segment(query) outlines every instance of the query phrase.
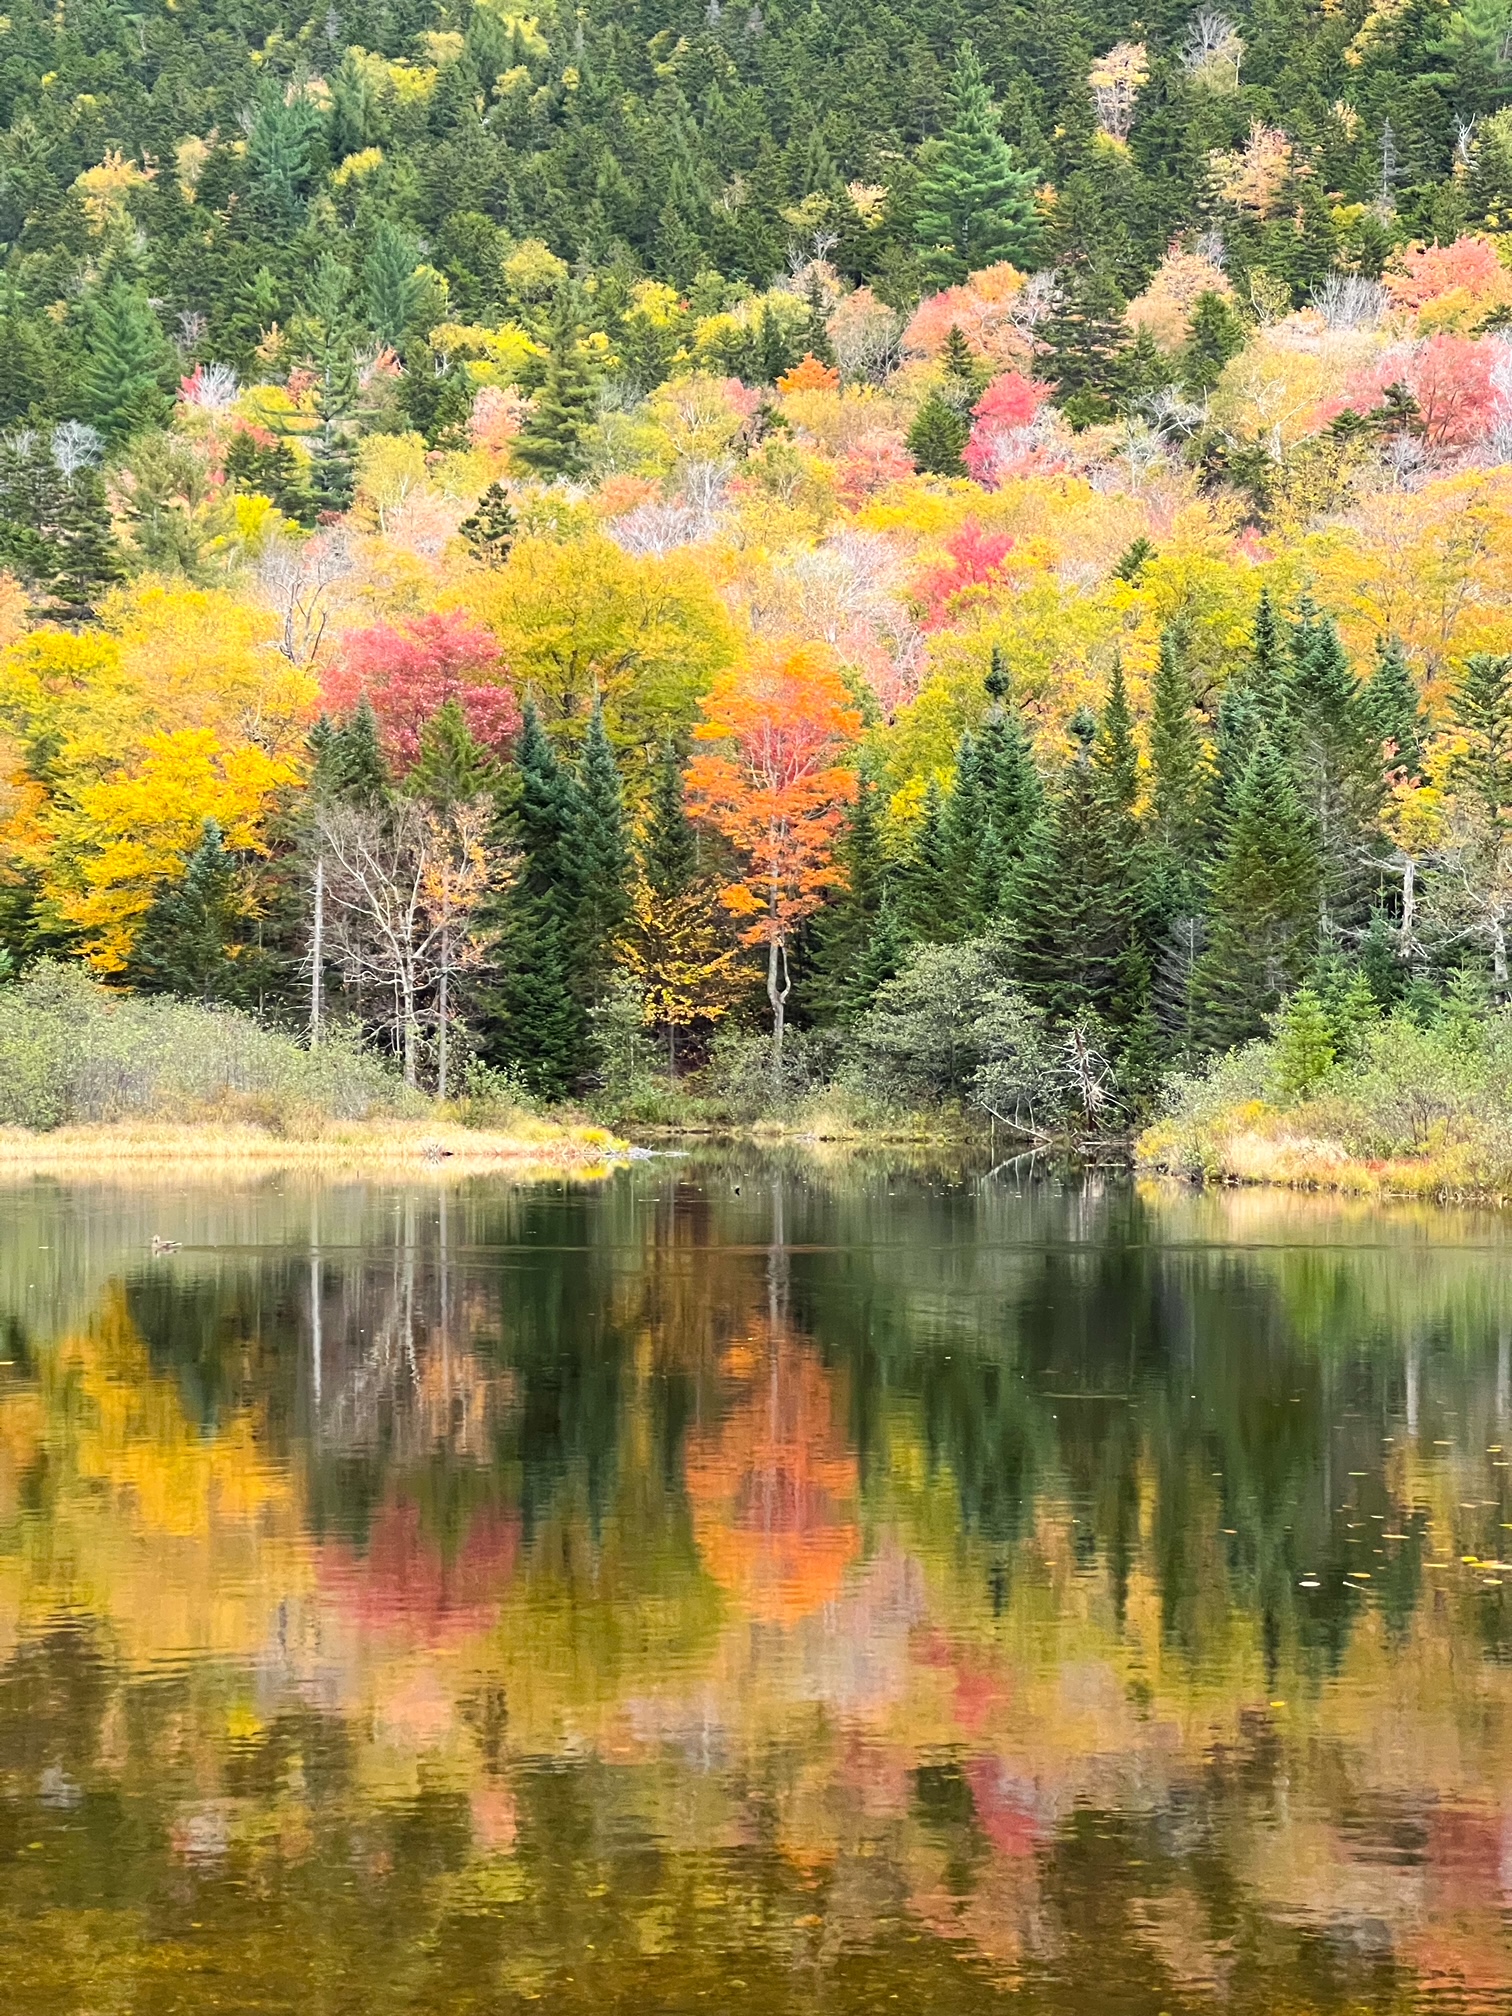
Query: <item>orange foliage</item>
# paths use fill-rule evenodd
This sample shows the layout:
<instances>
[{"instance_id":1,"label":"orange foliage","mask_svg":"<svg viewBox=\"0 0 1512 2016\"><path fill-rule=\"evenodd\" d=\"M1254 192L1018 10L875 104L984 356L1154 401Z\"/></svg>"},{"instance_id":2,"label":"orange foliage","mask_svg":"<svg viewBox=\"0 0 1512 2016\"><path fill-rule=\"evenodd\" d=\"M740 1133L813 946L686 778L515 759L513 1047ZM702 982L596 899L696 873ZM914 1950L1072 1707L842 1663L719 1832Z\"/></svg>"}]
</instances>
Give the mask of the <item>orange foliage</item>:
<instances>
[{"instance_id":1,"label":"orange foliage","mask_svg":"<svg viewBox=\"0 0 1512 2016\"><path fill-rule=\"evenodd\" d=\"M746 944L785 943L791 927L814 910L839 879L832 860L835 834L856 787L856 771L838 761L842 746L859 735L863 723L829 651L809 646L786 655L764 657L719 675L703 703L704 719L694 734L713 748L695 759L688 772L690 805L729 838L749 864L746 876L720 892L729 910L754 920L743 936Z\"/></svg>"},{"instance_id":2,"label":"orange foliage","mask_svg":"<svg viewBox=\"0 0 1512 2016\"><path fill-rule=\"evenodd\" d=\"M763 1335L765 1328L728 1355L724 1368L740 1380L743 1395L718 1429L702 1429L688 1441L685 1476L698 1548L711 1575L751 1616L764 1622L790 1624L810 1615L838 1595L847 1566L860 1555L860 1535L852 1510L860 1481L847 1431L847 1410L832 1378L811 1351L780 1330Z\"/></svg>"},{"instance_id":3,"label":"orange foliage","mask_svg":"<svg viewBox=\"0 0 1512 2016\"><path fill-rule=\"evenodd\" d=\"M821 362L810 353L806 353L801 362L777 379L777 390L784 394L807 391L835 390L839 387L840 375L838 370Z\"/></svg>"}]
</instances>

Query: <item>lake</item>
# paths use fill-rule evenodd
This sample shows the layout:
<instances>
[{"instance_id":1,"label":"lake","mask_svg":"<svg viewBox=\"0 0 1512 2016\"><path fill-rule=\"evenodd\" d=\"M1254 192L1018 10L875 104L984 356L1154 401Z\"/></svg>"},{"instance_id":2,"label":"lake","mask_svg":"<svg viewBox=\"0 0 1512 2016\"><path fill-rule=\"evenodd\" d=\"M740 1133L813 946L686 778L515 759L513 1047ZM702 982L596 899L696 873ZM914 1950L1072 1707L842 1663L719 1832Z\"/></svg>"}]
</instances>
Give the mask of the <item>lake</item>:
<instances>
[{"instance_id":1,"label":"lake","mask_svg":"<svg viewBox=\"0 0 1512 2016\"><path fill-rule=\"evenodd\" d=\"M1512 1236L1496 1216L1374 1209L1284 1196L1015 1182L1014 1173L741 1149L653 1159L588 1182L250 1180L246 1184L18 1182L0 1193L0 1963L6 2012L302 2011L321 2016L443 2011L1099 2012L1508 2010L1512 1999Z\"/></svg>"}]
</instances>

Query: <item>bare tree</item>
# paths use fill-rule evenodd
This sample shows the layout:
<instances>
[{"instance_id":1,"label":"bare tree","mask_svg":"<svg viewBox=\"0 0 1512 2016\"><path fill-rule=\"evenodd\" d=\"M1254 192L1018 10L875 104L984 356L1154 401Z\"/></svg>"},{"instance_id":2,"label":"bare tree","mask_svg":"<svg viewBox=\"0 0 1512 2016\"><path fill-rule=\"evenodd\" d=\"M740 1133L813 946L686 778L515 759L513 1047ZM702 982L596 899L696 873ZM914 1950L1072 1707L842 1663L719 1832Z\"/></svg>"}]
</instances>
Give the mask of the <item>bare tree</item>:
<instances>
[{"instance_id":1,"label":"bare tree","mask_svg":"<svg viewBox=\"0 0 1512 2016\"><path fill-rule=\"evenodd\" d=\"M1181 49L1181 61L1189 76L1210 88L1237 89L1244 50L1243 41L1233 20L1213 9L1204 8L1193 18Z\"/></svg>"},{"instance_id":2,"label":"bare tree","mask_svg":"<svg viewBox=\"0 0 1512 2016\"><path fill-rule=\"evenodd\" d=\"M335 528L302 540L286 538L273 542L258 571L263 596L280 620L279 651L293 664L304 668L315 661L339 599L341 585L353 572L353 561L345 533Z\"/></svg>"},{"instance_id":3,"label":"bare tree","mask_svg":"<svg viewBox=\"0 0 1512 2016\"><path fill-rule=\"evenodd\" d=\"M402 1055L405 1084L416 1085L423 1014L428 1001L434 1000L442 1095L447 1091L454 975L480 962L484 947L474 925L481 901L498 880L499 863L488 851L489 811L486 800L463 801L443 814L410 799L401 799L380 813L336 805L318 812L318 843L324 863L325 934L330 956L349 983L392 1000L391 1026Z\"/></svg>"}]
</instances>

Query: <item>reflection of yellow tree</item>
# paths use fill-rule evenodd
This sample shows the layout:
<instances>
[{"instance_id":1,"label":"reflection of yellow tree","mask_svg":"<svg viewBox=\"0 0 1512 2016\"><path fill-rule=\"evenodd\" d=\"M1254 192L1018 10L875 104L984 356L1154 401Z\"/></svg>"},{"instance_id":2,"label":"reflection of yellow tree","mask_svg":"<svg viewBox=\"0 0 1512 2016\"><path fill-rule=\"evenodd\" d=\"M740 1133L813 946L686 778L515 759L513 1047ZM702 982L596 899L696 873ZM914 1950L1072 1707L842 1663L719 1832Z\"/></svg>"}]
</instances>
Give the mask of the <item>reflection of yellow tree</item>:
<instances>
[{"instance_id":1,"label":"reflection of yellow tree","mask_svg":"<svg viewBox=\"0 0 1512 2016\"><path fill-rule=\"evenodd\" d=\"M724 1368L741 1395L719 1428L693 1437L687 1452L686 1481L700 1553L717 1582L762 1621L789 1623L818 1609L837 1595L846 1569L859 1553L861 1540L853 1512L859 1477L834 1379L814 1353L783 1330L755 1330L749 1343L727 1352Z\"/></svg>"}]
</instances>

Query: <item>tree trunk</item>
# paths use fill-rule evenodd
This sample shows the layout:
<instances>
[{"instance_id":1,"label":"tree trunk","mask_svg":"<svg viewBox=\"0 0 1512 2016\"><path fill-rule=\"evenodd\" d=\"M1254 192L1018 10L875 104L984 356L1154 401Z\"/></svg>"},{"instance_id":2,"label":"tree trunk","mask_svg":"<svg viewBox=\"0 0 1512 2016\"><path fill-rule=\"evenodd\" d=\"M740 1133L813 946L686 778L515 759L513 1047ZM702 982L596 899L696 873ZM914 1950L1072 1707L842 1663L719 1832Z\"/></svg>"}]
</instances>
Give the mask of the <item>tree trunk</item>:
<instances>
[{"instance_id":1,"label":"tree trunk","mask_svg":"<svg viewBox=\"0 0 1512 2016\"><path fill-rule=\"evenodd\" d=\"M405 1085L413 1090L417 1084L417 1030L413 978L407 971L401 979L403 1031L403 1072Z\"/></svg>"},{"instance_id":2,"label":"tree trunk","mask_svg":"<svg viewBox=\"0 0 1512 2016\"><path fill-rule=\"evenodd\" d=\"M449 1038L449 934L443 931L439 984L438 1080L437 1085L438 1098L444 1103L448 1096Z\"/></svg>"},{"instance_id":3,"label":"tree trunk","mask_svg":"<svg viewBox=\"0 0 1512 2016\"><path fill-rule=\"evenodd\" d=\"M309 1028L309 1042L312 1049L320 1046L322 1035L324 936L325 912L325 856L321 851L316 857L313 897L313 911L311 953L311 986Z\"/></svg>"},{"instance_id":4,"label":"tree trunk","mask_svg":"<svg viewBox=\"0 0 1512 2016\"><path fill-rule=\"evenodd\" d=\"M1399 955L1403 960L1410 959L1415 951L1416 863L1412 856L1406 855L1403 871L1403 899L1401 925L1399 937Z\"/></svg>"},{"instance_id":5,"label":"tree trunk","mask_svg":"<svg viewBox=\"0 0 1512 2016\"><path fill-rule=\"evenodd\" d=\"M790 986L784 945L775 934L770 940L767 980L767 992L773 1015L772 1073L774 1094L780 1096L782 1081L782 1058L785 1021L785 1005ZM779 987L779 959L782 978Z\"/></svg>"},{"instance_id":6,"label":"tree trunk","mask_svg":"<svg viewBox=\"0 0 1512 2016\"><path fill-rule=\"evenodd\" d=\"M1493 916L1493 974L1495 989L1499 1001L1505 1002L1508 992L1508 961L1504 918L1499 912Z\"/></svg>"}]
</instances>

